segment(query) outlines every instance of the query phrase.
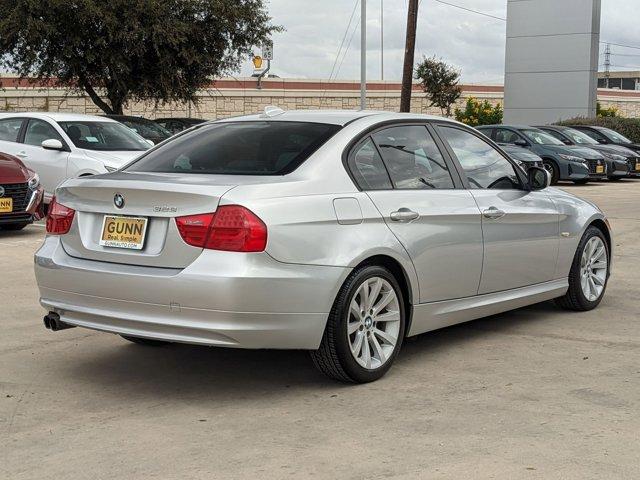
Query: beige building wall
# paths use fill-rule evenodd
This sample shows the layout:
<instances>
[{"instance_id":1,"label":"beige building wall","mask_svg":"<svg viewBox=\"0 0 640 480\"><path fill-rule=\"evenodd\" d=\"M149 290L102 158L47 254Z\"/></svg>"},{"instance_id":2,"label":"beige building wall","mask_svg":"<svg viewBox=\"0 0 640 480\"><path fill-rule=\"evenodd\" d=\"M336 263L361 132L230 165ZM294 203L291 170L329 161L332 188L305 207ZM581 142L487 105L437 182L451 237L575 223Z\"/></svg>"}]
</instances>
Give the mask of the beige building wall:
<instances>
[{"instance_id":1,"label":"beige building wall","mask_svg":"<svg viewBox=\"0 0 640 480\"><path fill-rule=\"evenodd\" d=\"M215 83L218 88L204 89L198 93L198 100L195 104L177 103L157 105L153 102L142 102L130 104L124 113L150 118L171 117L194 117L206 119L215 119L260 112L268 105L275 105L287 110L300 109L355 109L359 107L359 88L356 82L325 82L310 80L283 80L266 82L264 90L255 89L255 79L221 79ZM85 94L57 88L47 88L13 85L2 78L4 87L0 92L0 111L43 111L94 114L102 113ZM376 110L399 111L400 87L397 83L374 83L367 93L367 108ZM629 117L640 117L640 92L626 92L618 90L599 90L599 101L603 107L616 106L622 115ZM462 107L469 96L488 101L493 104L503 103L502 86L463 86L463 95L456 106ZM440 115L440 109L431 106L417 85L413 88L412 112Z\"/></svg>"}]
</instances>

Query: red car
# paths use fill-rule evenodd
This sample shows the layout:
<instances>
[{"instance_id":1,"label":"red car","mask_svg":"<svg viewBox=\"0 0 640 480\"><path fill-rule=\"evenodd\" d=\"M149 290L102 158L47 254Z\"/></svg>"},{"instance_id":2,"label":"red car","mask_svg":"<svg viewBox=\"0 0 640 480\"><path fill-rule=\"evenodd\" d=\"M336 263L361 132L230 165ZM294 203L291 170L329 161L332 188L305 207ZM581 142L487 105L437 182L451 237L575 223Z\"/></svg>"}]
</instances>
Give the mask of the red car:
<instances>
[{"instance_id":1,"label":"red car","mask_svg":"<svg viewBox=\"0 0 640 480\"><path fill-rule=\"evenodd\" d=\"M0 152L0 230L20 230L29 224L44 217L43 197L44 193L37 174L28 168L17 158Z\"/></svg>"}]
</instances>

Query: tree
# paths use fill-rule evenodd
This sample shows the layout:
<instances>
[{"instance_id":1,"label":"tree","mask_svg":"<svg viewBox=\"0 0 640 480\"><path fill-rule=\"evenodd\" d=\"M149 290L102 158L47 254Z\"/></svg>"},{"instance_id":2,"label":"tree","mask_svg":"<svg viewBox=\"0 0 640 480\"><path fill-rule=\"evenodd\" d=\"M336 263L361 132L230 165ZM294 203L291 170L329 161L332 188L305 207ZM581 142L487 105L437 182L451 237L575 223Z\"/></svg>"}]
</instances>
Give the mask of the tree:
<instances>
[{"instance_id":1,"label":"tree","mask_svg":"<svg viewBox=\"0 0 640 480\"><path fill-rule=\"evenodd\" d=\"M415 78L419 80L423 89L431 103L430 106L436 106L440 108L442 114L451 115L451 106L461 97L461 89L458 84L460 76L460 72L443 61L435 57L425 58L417 67L415 73Z\"/></svg>"},{"instance_id":2,"label":"tree","mask_svg":"<svg viewBox=\"0 0 640 480\"><path fill-rule=\"evenodd\" d=\"M128 102L153 99L158 104L172 101L197 102L196 91L211 82L213 77L228 74L237 69L242 59L249 56L252 46L262 43L273 32L282 29L271 24L262 0L0 0L0 66L25 78L48 80L54 84L85 92L100 109L109 114L121 114Z\"/></svg>"},{"instance_id":3,"label":"tree","mask_svg":"<svg viewBox=\"0 0 640 480\"><path fill-rule=\"evenodd\" d=\"M481 102L473 97L469 97L466 102L465 109L455 109L455 119L470 126L474 127L484 125L501 124L503 119L503 110L501 104L492 105L489 101L485 100Z\"/></svg>"}]
</instances>

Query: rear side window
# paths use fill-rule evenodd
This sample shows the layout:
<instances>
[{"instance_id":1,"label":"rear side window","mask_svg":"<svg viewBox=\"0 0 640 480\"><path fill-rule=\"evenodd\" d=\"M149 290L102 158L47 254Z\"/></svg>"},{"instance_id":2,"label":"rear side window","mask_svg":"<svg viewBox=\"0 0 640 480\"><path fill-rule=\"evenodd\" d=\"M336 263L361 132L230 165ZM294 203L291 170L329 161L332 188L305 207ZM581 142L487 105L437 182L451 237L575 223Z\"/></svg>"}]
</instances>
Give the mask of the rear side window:
<instances>
[{"instance_id":1,"label":"rear side window","mask_svg":"<svg viewBox=\"0 0 640 480\"><path fill-rule=\"evenodd\" d=\"M17 142L19 133L24 119L14 119L8 119L0 120L0 140L8 141L13 142Z\"/></svg>"},{"instance_id":2,"label":"rear side window","mask_svg":"<svg viewBox=\"0 0 640 480\"><path fill-rule=\"evenodd\" d=\"M369 136L364 142L359 145L353 150L348 159L349 169L359 187L364 190L381 190L392 189L391 182L388 175L382 160L372 140Z\"/></svg>"},{"instance_id":3,"label":"rear side window","mask_svg":"<svg viewBox=\"0 0 640 480\"><path fill-rule=\"evenodd\" d=\"M249 175L281 175L289 173L303 163L307 158L341 128L336 125L302 122L257 121L253 122L235 122L207 125L178 137L146 155L128 167L126 171L179 173Z\"/></svg>"}]
</instances>

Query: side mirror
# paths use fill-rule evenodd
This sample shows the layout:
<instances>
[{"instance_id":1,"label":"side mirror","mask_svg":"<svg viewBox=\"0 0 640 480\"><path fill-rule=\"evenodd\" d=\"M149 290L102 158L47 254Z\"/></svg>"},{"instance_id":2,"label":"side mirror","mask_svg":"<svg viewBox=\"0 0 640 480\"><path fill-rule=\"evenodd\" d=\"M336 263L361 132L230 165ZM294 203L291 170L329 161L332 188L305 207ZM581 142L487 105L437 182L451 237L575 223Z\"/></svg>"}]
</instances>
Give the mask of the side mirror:
<instances>
[{"instance_id":1,"label":"side mirror","mask_svg":"<svg viewBox=\"0 0 640 480\"><path fill-rule=\"evenodd\" d=\"M608 143L606 139L602 138L599 138L597 139L598 143L602 144L606 144Z\"/></svg>"},{"instance_id":2,"label":"side mirror","mask_svg":"<svg viewBox=\"0 0 640 480\"><path fill-rule=\"evenodd\" d=\"M551 182L551 176L549 172L543 168L537 167L530 167L527 173L529 186L531 190L541 190L550 186Z\"/></svg>"},{"instance_id":3,"label":"side mirror","mask_svg":"<svg viewBox=\"0 0 640 480\"><path fill-rule=\"evenodd\" d=\"M566 145L572 145L572 142L570 140L566 139L562 139L562 142Z\"/></svg>"},{"instance_id":4,"label":"side mirror","mask_svg":"<svg viewBox=\"0 0 640 480\"><path fill-rule=\"evenodd\" d=\"M44 140L41 144L41 147L48 150L56 150L60 151L64 149L64 147L61 141L56 139L46 139L48 140Z\"/></svg>"},{"instance_id":5,"label":"side mirror","mask_svg":"<svg viewBox=\"0 0 640 480\"><path fill-rule=\"evenodd\" d=\"M529 145L528 144L525 140L521 139L518 139L514 141L514 144L521 147L525 147Z\"/></svg>"}]
</instances>

